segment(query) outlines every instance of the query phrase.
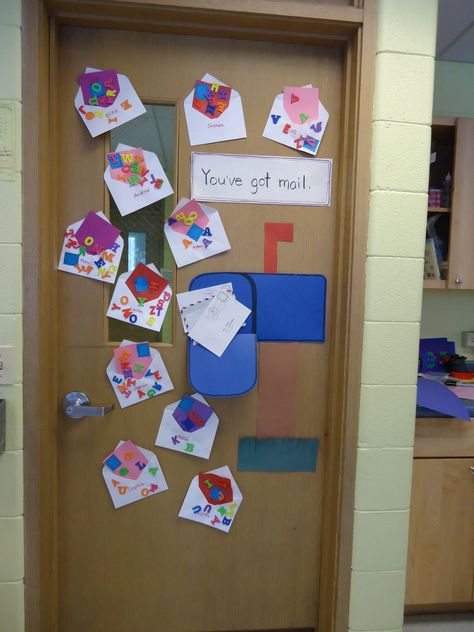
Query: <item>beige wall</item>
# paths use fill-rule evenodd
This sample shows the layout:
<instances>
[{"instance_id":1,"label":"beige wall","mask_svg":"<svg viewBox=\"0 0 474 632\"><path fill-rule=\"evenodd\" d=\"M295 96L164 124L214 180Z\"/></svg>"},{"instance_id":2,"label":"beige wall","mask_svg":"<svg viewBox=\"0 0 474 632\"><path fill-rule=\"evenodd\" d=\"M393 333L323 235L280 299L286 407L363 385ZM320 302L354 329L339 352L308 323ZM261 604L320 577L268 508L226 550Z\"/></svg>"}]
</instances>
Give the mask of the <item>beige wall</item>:
<instances>
[{"instance_id":1,"label":"beige wall","mask_svg":"<svg viewBox=\"0 0 474 632\"><path fill-rule=\"evenodd\" d=\"M368 249L367 247L364 343L356 488L350 615L350 629L354 631L398 632L402 629L414 429L419 326L421 306L428 177L437 8L437 0L379 0L375 95L374 102Z\"/></svg>"},{"instance_id":2,"label":"beige wall","mask_svg":"<svg viewBox=\"0 0 474 632\"><path fill-rule=\"evenodd\" d=\"M437 0L380 0L377 54L377 67L370 204L370 220L367 265L367 286L361 407L361 420L358 456L350 627L355 631L395 632L401 630L414 421L416 362L421 299L433 64ZM0 344L14 344L16 351L15 385L0 388L0 396L8 400L7 454L0 456L0 631L19 632L24 629L23 587L22 450L21 295L21 164L19 160L16 182L0 182ZM17 105L17 125L19 130L21 101L20 0L1 0L0 5L0 99L12 99ZM19 135L16 148L20 157Z\"/></svg>"},{"instance_id":3,"label":"beige wall","mask_svg":"<svg viewBox=\"0 0 474 632\"><path fill-rule=\"evenodd\" d=\"M21 0L0 0L0 99L15 103L15 124L16 177L15 181L0 180L0 345L14 345L14 386L0 386L0 397L7 400L7 425L6 452L0 456L0 630L7 632L17 632L24 628L23 551L23 474L22 399L23 395L22 378L22 347L21 216L22 210L21 197Z\"/></svg>"}]
</instances>

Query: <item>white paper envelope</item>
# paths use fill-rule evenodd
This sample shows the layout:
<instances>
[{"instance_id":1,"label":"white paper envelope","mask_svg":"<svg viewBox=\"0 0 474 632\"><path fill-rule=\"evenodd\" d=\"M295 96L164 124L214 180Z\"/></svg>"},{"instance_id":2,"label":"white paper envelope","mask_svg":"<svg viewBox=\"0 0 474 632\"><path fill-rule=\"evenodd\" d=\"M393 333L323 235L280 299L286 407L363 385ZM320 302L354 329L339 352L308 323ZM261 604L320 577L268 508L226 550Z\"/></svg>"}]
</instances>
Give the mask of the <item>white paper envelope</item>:
<instances>
[{"instance_id":1,"label":"white paper envelope","mask_svg":"<svg viewBox=\"0 0 474 632\"><path fill-rule=\"evenodd\" d=\"M314 156L316 155L328 121L329 113L319 100L319 115L316 121L307 122L300 125L293 123L284 108L282 92L275 99L263 132L264 137L297 150ZM312 87L310 83L303 87Z\"/></svg>"},{"instance_id":2,"label":"white paper envelope","mask_svg":"<svg viewBox=\"0 0 474 632\"><path fill-rule=\"evenodd\" d=\"M186 198L182 198L165 224L164 231L178 268L182 267L231 249L228 239L218 212L216 209ZM193 223L193 219L198 213L185 210L189 207L198 208L199 215ZM184 219L175 219L180 217Z\"/></svg>"},{"instance_id":3,"label":"white paper envelope","mask_svg":"<svg viewBox=\"0 0 474 632\"><path fill-rule=\"evenodd\" d=\"M161 293L158 298L143 303L138 300L127 285L127 281L134 271L121 274L116 285L106 316L137 326L159 332L161 328L169 306L171 301L172 294L172 290L168 282ZM146 267L160 275L163 278L154 264L148 264Z\"/></svg>"},{"instance_id":4,"label":"white paper envelope","mask_svg":"<svg viewBox=\"0 0 474 632\"><path fill-rule=\"evenodd\" d=\"M189 331L190 338L197 342L219 357L223 354L225 350L244 323L251 310L224 291L218 293L207 306L206 309L197 321Z\"/></svg>"},{"instance_id":5,"label":"white paper envelope","mask_svg":"<svg viewBox=\"0 0 474 632\"><path fill-rule=\"evenodd\" d=\"M152 357L152 361L144 377L139 379L131 378L126 378L117 369L115 359L113 357L106 369L107 376L115 393L121 408L125 408L140 402L145 401L168 391L173 390L174 387L160 354L156 349L150 347L150 352ZM133 344L131 340L123 340L119 347L129 344Z\"/></svg>"},{"instance_id":6,"label":"white paper envelope","mask_svg":"<svg viewBox=\"0 0 474 632\"><path fill-rule=\"evenodd\" d=\"M232 282L220 285L212 286L206 288L180 293L176 295L182 322L185 333L189 333L189 331L197 321L205 310L210 300L214 298L219 291L223 291L230 296L233 294L233 289Z\"/></svg>"},{"instance_id":7,"label":"white paper envelope","mask_svg":"<svg viewBox=\"0 0 474 632\"><path fill-rule=\"evenodd\" d=\"M76 235L83 223L85 218L83 218L67 227L65 234L59 262L58 269L65 272L108 283L114 283L122 255L124 242L121 236L117 237L114 244L108 249L96 254L87 253L85 248L80 245L76 239ZM95 214L110 224L112 224L101 210Z\"/></svg>"},{"instance_id":8,"label":"white paper envelope","mask_svg":"<svg viewBox=\"0 0 474 632\"><path fill-rule=\"evenodd\" d=\"M140 180L131 185L128 181L121 181L112 177L112 172L115 170L121 170L119 166L113 170L110 165L107 168L104 174L104 179L121 215L124 216L136 211L173 194L173 190L161 164L156 154L149 151L143 150L143 164L142 166L144 174ZM126 150L134 150L138 148L119 143L116 148L114 153L122 152Z\"/></svg>"},{"instance_id":9,"label":"white paper envelope","mask_svg":"<svg viewBox=\"0 0 474 632\"><path fill-rule=\"evenodd\" d=\"M192 431L187 431L178 423L173 414L181 400L180 400L165 407L158 433L156 438L155 445L206 459L210 456L219 421L215 412L205 421L205 425ZM210 406L205 399L198 393L194 393L191 397L208 406Z\"/></svg>"},{"instance_id":10,"label":"white paper envelope","mask_svg":"<svg viewBox=\"0 0 474 632\"><path fill-rule=\"evenodd\" d=\"M93 138L119 126L147 112L128 78L125 75L117 74L119 86L119 91L115 102L108 107L102 107L86 104L84 102L82 91L80 86L75 98L75 106L78 112ZM85 73L99 72L101 70L87 66Z\"/></svg>"},{"instance_id":11,"label":"white paper envelope","mask_svg":"<svg viewBox=\"0 0 474 632\"><path fill-rule=\"evenodd\" d=\"M228 533L243 499L242 494L236 483L229 468L226 466L198 475L193 478L179 513L179 517L195 521ZM231 487L231 500L218 500L219 496L223 497L227 496L227 492L222 493L219 487L219 480L214 479L212 475L229 480ZM207 491L207 498L200 487L200 482Z\"/></svg>"},{"instance_id":12,"label":"white paper envelope","mask_svg":"<svg viewBox=\"0 0 474 632\"><path fill-rule=\"evenodd\" d=\"M148 459L148 463L137 480L133 480L117 475L105 465L102 467L102 474L114 506L116 509L167 490L168 486L156 455L152 452L142 447L139 448ZM119 441L117 447L124 443L124 441Z\"/></svg>"},{"instance_id":13,"label":"white paper envelope","mask_svg":"<svg viewBox=\"0 0 474 632\"><path fill-rule=\"evenodd\" d=\"M239 93L233 88L231 93L229 105L225 111L217 119L210 119L200 112L193 108L193 104L194 88L184 100L184 107L190 143L191 146L244 138L247 137L246 129L241 98ZM205 74L201 80L208 83L226 86L225 84L209 74Z\"/></svg>"}]
</instances>

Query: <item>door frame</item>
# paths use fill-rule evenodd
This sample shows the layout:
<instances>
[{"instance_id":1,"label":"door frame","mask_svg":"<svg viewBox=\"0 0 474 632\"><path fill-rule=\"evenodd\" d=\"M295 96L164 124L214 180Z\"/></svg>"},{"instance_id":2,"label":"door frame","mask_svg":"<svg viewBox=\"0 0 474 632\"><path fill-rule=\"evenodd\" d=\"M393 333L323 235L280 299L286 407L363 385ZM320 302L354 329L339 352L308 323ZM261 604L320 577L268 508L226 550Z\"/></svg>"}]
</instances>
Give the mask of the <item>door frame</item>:
<instances>
[{"instance_id":1,"label":"door frame","mask_svg":"<svg viewBox=\"0 0 474 632\"><path fill-rule=\"evenodd\" d=\"M50 93L55 84L54 71L57 27L62 24L115 29L126 29L266 41L338 46L343 52L343 80L339 177L336 257L336 301L331 317L336 334L331 342L330 357L337 359L330 368L326 464L323 508L321 577L319 599L318 629L325 632L347 632L349 601L364 309L365 268L368 216L370 148L376 25L376 0L352 0L354 6L294 0L285 4L278 0L227 0L224 9L220 0L23 0L23 168L24 364L25 532L26 630L57 632L57 472L58 454L56 421L60 399L56 389L57 365L54 355L56 335L55 318L57 312L55 245L48 224L55 221L55 105Z\"/></svg>"}]
</instances>

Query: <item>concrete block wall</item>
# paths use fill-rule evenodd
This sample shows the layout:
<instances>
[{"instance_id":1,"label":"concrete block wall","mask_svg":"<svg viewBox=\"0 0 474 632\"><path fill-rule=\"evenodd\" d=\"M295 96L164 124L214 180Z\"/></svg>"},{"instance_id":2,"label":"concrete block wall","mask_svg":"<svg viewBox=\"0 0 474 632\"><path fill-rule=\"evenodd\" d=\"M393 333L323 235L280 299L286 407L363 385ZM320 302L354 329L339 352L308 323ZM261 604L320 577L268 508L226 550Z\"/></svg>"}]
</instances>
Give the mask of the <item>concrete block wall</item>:
<instances>
[{"instance_id":1,"label":"concrete block wall","mask_svg":"<svg viewBox=\"0 0 474 632\"><path fill-rule=\"evenodd\" d=\"M422 293L425 232L437 14L437 0L379 0L369 214L369 233L367 249L365 313L358 455L357 464L350 614L350 631L397 632L402 631L415 415L417 359Z\"/></svg>"},{"instance_id":2,"label":"concrete block wall","mask_svg":"<svg viewBox=\"0 0 474 632\"><path fill-rule=\"evenodd\" d=\"M12 345L14 349L14 385L0 386L0 398L5 398L7 403L7 425L6 452L0 456L0 630L7 632L19 632L24 630L24 582L23 488L22 367L22 275L21 258L22 254L21 233L22 226L21 179L21 0L0 0L0 99L13 102L15 110L15 139L16 173L14 181L0 180L0 345Z\"/></svg>"}]
</instances>

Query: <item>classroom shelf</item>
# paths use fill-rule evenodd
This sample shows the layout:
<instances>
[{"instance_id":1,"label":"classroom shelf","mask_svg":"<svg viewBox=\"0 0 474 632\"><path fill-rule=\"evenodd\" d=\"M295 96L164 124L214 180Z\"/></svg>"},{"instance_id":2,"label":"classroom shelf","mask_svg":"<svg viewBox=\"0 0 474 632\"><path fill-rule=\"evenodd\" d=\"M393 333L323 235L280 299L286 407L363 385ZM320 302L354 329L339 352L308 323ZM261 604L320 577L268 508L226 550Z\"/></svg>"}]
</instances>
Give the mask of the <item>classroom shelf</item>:
<instances>
[{"instance_id":1,"label":"classroom shelf","mask_svg":"<svg viewBox=\"0 0 474 632\"><path fill-rule=\"evenodd\" d=\"M445 289L447 288L447 284L446 280L425 279L423 283L424 290L425 289Z\"/></svg>"}]
</instances>

